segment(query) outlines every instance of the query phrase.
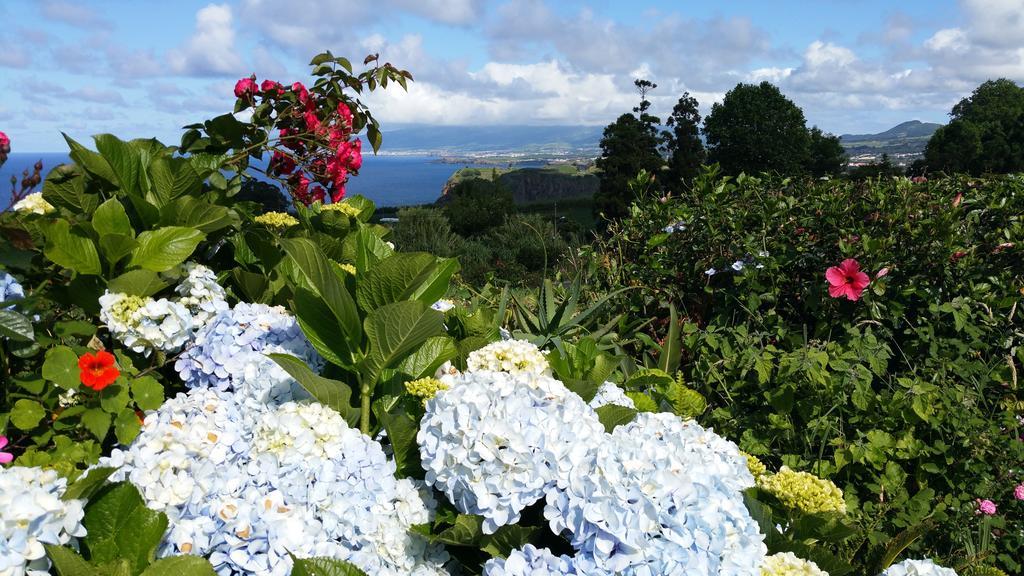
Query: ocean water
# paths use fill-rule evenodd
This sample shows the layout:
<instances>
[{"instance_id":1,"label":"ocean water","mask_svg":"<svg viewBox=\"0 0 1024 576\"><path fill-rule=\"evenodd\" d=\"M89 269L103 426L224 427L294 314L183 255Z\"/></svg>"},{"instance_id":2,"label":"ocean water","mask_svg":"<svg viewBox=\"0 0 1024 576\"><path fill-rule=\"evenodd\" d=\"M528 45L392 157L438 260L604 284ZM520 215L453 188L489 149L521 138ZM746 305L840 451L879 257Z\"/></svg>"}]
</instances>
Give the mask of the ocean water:
<instances>
[{"instance_id":1,"label":"ocean water","mask_svg":"<svg viewBox=\"0 0 1024 576\"><path fill-rule=\"evenodd\" d=\"M359 176L350 178L347 190L349 194L360 194L372 200L379 206L405 206L433 203L440 195L444 184L455 171L463 167L485 167L478 164L458 164L441 162L437 158L428 156L376 156L366 154ZM10 175L16 175L20 183L22 171L28 169L31 174L33 164L39 159L44 163L43 176L57 164L71 161L65 153L12 153L5 164L0 169L0 209L7 205Z\"/></svg>"}]
</instances>

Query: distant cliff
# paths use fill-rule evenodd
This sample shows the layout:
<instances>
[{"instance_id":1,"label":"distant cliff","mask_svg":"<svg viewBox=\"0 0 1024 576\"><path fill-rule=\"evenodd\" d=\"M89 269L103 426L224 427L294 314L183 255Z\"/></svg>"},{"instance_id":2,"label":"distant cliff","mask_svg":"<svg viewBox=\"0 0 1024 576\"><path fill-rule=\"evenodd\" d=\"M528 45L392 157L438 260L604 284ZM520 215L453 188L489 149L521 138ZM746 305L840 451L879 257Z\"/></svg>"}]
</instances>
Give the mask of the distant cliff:
<instances>
[{"instance_id":1,"label":"distant cliff","mask_svg":"<svg viewBox=\"0 0 1024 576\"><path fill-rule=\"evenodd\" d=\"M568 199L593 197L599 187L599 179L592 170L582 169L569 165L558 165L536 168L492 169L494 170L466 168L459 170L448 180L443 189L439 203L443 203L450 189L460 181L475 178L491 180L496 179L510 191L516 204L528 204L550 202Z\"/></svg>"}]
</instances>

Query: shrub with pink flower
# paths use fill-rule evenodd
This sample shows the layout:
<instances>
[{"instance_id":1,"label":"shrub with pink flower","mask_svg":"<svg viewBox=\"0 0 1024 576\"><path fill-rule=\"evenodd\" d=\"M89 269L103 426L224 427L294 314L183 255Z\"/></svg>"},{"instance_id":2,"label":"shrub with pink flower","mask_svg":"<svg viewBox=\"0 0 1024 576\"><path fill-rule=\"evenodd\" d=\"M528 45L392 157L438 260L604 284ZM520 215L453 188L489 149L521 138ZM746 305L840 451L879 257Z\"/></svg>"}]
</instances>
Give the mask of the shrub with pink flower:
<instances>
[{"instance_id":1,"label":"shrub with pink flower","mask_svg":"<svg viewBox=\"0 0 1024 576\"><path fill-rule=\"evenodd\" d=\"M871 282L867 274L860 270L859 263L854 259L846 259L840 265L828 268L825 275L829 285L829 294L834 298L844 297L851 301L858 301L866 288Z\"/></svg>"},{"instance_id":2,"label":"shrub with pink flower","mask_svg":"<svg viewBox=\"0 0 1024 576\"><path fill-rule=\"evenodd\" d=\"M997 514L997 507L995 503L990 500L986 499L976 499L976 507L977 505L976 513L985 515L989 516Z\"/></svg>"},{"instance_id":3,"label":"shrub with pink flower","mask_svg":"<svg viewBox=\"0 0 1024 576\"><path fill-rule=\"evenodd\" d=\"M1024 500L1024 482L1023 484L1018 485L1014 488L1013 495L1016 500Z\"/></svg>"}]
</instances>

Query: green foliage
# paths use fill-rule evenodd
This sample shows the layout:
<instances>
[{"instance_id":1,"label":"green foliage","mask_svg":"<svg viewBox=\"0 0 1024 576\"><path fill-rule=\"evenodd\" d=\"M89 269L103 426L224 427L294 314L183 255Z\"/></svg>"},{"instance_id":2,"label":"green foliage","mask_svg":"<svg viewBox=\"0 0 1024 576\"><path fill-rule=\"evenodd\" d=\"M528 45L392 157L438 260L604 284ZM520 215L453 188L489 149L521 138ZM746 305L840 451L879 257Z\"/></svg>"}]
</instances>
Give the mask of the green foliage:
<instances>
[{"instance_id":1,"label":"green foliage","mask_svg":"<svg viewBox=\"0 0 1024 576\"><path fill-rule=\"evenodd\" d=\"M1019 415L1024 402L1018 384L1024 353L1020 297L1024 279L1019 250L1024 240L1024 184L1017 178L983 180L941 179L918 185L901 178L857 183L721 177L712 169L695 181L694 189L664 204L650 197L635 206L631 218L612 228L588 285L609 290L624 286L638 287L616 298L615 311L633 316L656 316L650 332L638 334L625 351L634 356L664 349L657 340L671 332L670 303L679 309L681 371L686 387L703 396L708 407L688 404L679 379L640 368L623 384L632 397L641 390L678 413L699 412L696 418L775 467L785 465L829 478L844 490L856 534L825 545L828 553L870 575L884 558L934 556L950 565L986 561L1011 572L1021 570L1020 510L1009 501L1009 481L1024 464ZM847 258L856 258L871 281L861 300L850 302L830 297L824 271ZM998 528L980 526L974 499L987 497L999 503ZM686 225L667 234L662 228L678 221ZM999 529L1001 538L973 538ZM640 361L655 367L660 353Z\"/></svg>"},{"instance_id":2,"label":"green foliage","mask_svg":"<svg viewBox=\"0 0 1024 576\"><path fill-rule=\"evenodd\" d=\"M831 176L841 174L846 163L846 154L838 136L823 132L816 125L809 130L809 157L807 170L813 177Z\"/></svg>"},{"instance_id":3,"label":"green foliage","mask_svg":"<svg viewBox=\"0 0 1024 576\"><path fill-rule=\"evenodd\" d=\"M595 198L595 210L609 218L616 218L624 216L629 205L635 199L634 190L627 185L641 170L656 175L665 163L658 150L661 138L657 130L657 119L650 121L648 116L642 119L635 115L626 113L622 115L614 122L605 128L600 144L602 152L596 163L601 181L599 191Z\"/></svg>"},{"instance_id":4,"label":"green foliage","mask_svg":"<svg viewBox=\"0 0 1024 576\"><path fill-rule=\"evenodd\" d=\"M951 123L938 129L929 141L924 155L929 168L935 171L966 172L977 175L985 173L1009 173L1024 170L1024 88L1017 86L1012 80L1003 79L985 81L968 96L955 105L950 113Z\"/></svg>"},{"instance_id":5,"label":"green foliage","mask_svg":"<svg viewBox=\"0 0 1024 576\"><path fill-rule=\"evenodd\" d=\"M498 181L475 178L458 182L448 192L444 210L453 231L467 237L481 234L503 222L507 216L515 212L511 192Z\"/></svg>"},{"instance_id":6,"label":"green foliage","mask_svg":"<svg viewBox=\"0 0 1024 576\"><path fill-rule=\"evenodd\" d=\"M719 164L726 174L735 175L741 173L754 174L771 171L787 175L802 174L810 159L811 137L808 133L802 110L780 92L778 88L766 81L758 85L741 83L728 92L722 102L713 104L710 114L705 118L704 131L708 148L708 160Z\"/></svg>"},{"instance_id":7,"label":"green foliage","mask_svg":"<svg viewBox=\"0 0 1024 576\"><path fill-rule=\"evenodd\" d=\"M670 128L666 133L664 149L668 157L668 186L674 190L680 189L681 185L688 182L698 175L706 156L704 145L700 138L701 117L698 110L698 101L687 92L683 93L665 124Z\"/></svg>"}]
</instances>

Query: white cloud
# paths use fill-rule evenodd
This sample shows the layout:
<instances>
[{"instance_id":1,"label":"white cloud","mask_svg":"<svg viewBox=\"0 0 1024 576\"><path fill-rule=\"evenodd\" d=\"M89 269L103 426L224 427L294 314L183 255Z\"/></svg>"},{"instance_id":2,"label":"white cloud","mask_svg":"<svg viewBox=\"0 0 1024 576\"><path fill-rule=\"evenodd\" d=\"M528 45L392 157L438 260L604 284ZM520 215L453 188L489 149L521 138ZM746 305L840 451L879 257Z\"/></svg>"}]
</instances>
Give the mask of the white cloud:
<instances>
[{"instance_id":1,"label":"white cloud","mask_svg":"<svg viewBox=\"0 0 1024 576\"><path fill-rule=\"evenodd\" d=\"M59 21L73 26L92 29L97 27L110 28L112 24L81 3L72 2L64 0L45 0L39 4L43 16L49 19Z\"/></svg>"},{"instance_id":2,"label":"white cloud","mask_svg":"<svg viewBox=\"0 0 1024 576\"><path fill-rule=\"evenodd\" d=\"M211 4L197 11L195 32L180 49L172 51L168 56L170 67L174 72L185 75L205 76L241 74L242 63L235 49L235 36L231 7L227 4Z\"/></svg>"},{"instance_id":3,"label":"white cloud","mask_svg":"<svg viewBox=\"0 0 1024 576\"><path fill-rule=\"evenodd\" d=\"M396 8L405 9L431 20L447 24L458 25L469 25L478 21L482 15L483 5L482 0L392 0L391 4Z\"/></svg>"}]
</instances>

